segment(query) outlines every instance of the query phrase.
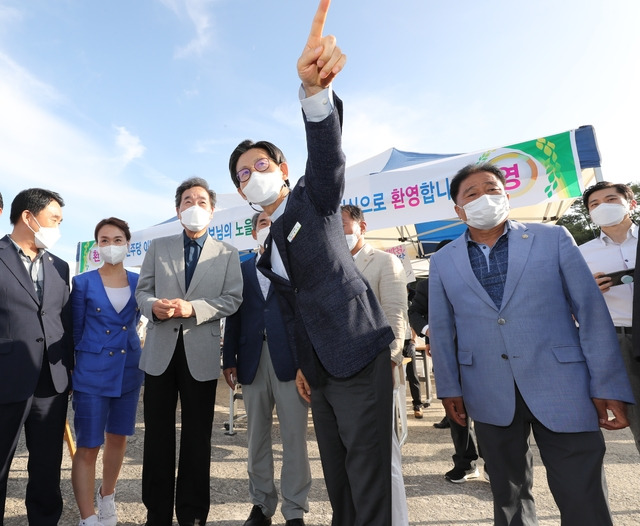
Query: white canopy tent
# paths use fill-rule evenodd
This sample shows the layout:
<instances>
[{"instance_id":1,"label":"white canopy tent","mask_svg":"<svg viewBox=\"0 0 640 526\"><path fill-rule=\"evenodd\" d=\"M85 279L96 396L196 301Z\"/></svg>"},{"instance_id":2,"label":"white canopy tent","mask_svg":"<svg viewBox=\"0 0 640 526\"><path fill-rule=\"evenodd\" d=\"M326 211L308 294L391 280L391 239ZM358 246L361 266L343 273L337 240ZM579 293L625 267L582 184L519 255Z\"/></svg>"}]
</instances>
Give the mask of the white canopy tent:
<instances>
[{"instance_id":1,"label":"white canopy tent","mask_svg":"<svg viewBox=\"0 0 640 526\"><path fill-rule=\"evenodd\" d=\"M403 244L415 270L421 272L421 259L426 254L421 244L425 241L456 237L464 226L456 218L449 192L449 179L464 165L481 162L492 162L505 171L513 219L531 222L555 222L563 215L588 184L598 177L600 159L593 128L587 125L578 129L517 144L466 154L428 154L404 152L392 148L347 168L343 202L358 205L364 210L368 228L367 240L378 248L386 249ZM235 246L242 251L256 248L251 234L250 219L254 212L238 194L223 194L218 196L218 202L209 231L212 236ZM139 266L152 239L180 232L182 227L175 217L167 221L133 233L130 250L125 264L130 267ZM100 265L89 243L80 243L77 257L80 269Z\"/></svg>"}]
</instances>

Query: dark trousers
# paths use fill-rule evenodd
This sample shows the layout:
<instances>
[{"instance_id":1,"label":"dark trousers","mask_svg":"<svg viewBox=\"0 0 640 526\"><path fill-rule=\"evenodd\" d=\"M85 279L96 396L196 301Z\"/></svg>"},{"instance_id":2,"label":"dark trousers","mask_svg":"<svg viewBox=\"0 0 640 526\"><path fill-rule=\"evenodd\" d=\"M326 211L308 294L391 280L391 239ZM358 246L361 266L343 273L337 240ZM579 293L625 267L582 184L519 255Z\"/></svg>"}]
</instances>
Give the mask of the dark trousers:
<instances>
[{"instance_id":1,"label":"dark trousers","mask_svg":"<svg viewBox=\"0 0 640 526\"><path fill-rule=\"evenodd\" d=\"M478 458L478 452L476 448L473 436L473 430L471 424L471 420L467 418L467 426L462 426L448 418L450 425L450 432L454 447L454 454L452 457L455 467L467 470L475 466L475 463Z\"/></svg>"},{"instance_id":2,"label":"dark trousers","mask_svg":"<svg viewBox=\"0 0 640 526\"><path fill-rule=\"evenodd\" d=\"M196 381L190 373L186 359L182 337L180 335L172 359L166 371L160 376L145 375L144 400L144 417L145 427L142 482L142 500L147 509L147 526L171 526L173 521L174 487L176 516L180 525L187 525L197 523L205 525L210 506L210 480L211 438L217 380L202 382ZM177 480L175 472L176 442L176 410L178 395L180 399L181 417L180 447Z\"/></svg>"},{"instance_id":3,"label":"dark trousers","mask_svg":"<svg viewBox=\"0 0 640 526\"><path fill-rule=\"evenodd\" d=\"M391 522L391 452L393 391L390 359L388 351L379 354L374 361L357 374L347 379L328 377L322 380L319 387L312 389L311 402L314 425L322 463L325 481L333 513L332 526L389 526Z\"/></svg>"},{"instance_id":4,"label":"dark trousers","mask_svg":"<svg viewBox=\"0 0 640 526\"><path fill-rule=\"evenodd\" d=\"M28 466L28 481L25 500L28 524L35 526L56 526L63 510L63 503L60 487L60 472L63 453L63 439L68 401L68 393L56 394L48 374L48 378L43 379L39 382L37 392L39 396L34 395L21 402L0 405L0 524L4 524L4 516L9 472L23 426L25 431L25 441L29 453Z\"/></svg>"},{"instance_id":5,"label":"dark trousers","mask_svg":"<svg viewBox=\"0 0 640 526\"><path fill-rule=\"evenodd\" d=\"M560 511L562 526L608 526L612 524L607 498L606 482L604 477L603 460L605 449L604 439L601 432L559 433L551 431L535 419L516 388L516 406L514 420L509 426L501 427L475 421L476 436L484 458L490 468L490 480L494 503L494 525L499 526L534 526L538 524L532 492L533 478L533 466L532 453L529 446L529 438L532 429L546 471L549 487Z\"/></svg>"},{"instance_id":6,"label":"dark trousers","mask_svg":"<svg viewBox=\"0 0 640 526\"><path fill-rule=\"evenodd\" d=\"M415 356L413 356L410 362L406 366L406 377L409 387L412 399L414 409L419 406L422 406L421 396L420 383L419 379L416 373Z\"/></svg>"}]
</instances>

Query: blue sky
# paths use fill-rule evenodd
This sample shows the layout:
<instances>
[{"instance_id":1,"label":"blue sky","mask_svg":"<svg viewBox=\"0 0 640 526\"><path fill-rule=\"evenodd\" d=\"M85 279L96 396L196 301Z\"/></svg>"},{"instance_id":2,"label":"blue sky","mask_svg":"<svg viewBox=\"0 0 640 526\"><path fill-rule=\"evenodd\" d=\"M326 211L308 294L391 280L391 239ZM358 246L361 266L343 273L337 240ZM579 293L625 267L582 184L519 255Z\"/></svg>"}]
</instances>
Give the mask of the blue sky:
<instances>
[{"instance_id":1,"label":"blue sky","mask_svg":"<svg viewBox=\"0 0 640 526\"><path fill-rule=\"evenodd\" d=\"M11 232L7 213L13 196L24 187L40 186L58 191L66 201L61 239L53 252L73 262L77 240L91 240L95 223L112 214L127 220L134 231L162 221L174 214L173 195L177 184L194 174L206 178L219 194L235 192L226 168L230 151L244 138L272 140L285 151L295 179L304 169L305 147L297 93L296 60L305 42L317 4L316 0L0 0L0 189L5 199L5 213L0 219L0 233ZM589 124L595 127L603 160L604 178L622 182L639 179L630 167L640 117L638 57L640 53L640 4L635 0L576 0L524 2L503 0L442 2L423 0L333 0L324 32L335 34L349 61L333 87L345 102L344 148L350 165L393 147L408 151L450 153L474 151L523 141Z\"/></svg>"}]
</instances>

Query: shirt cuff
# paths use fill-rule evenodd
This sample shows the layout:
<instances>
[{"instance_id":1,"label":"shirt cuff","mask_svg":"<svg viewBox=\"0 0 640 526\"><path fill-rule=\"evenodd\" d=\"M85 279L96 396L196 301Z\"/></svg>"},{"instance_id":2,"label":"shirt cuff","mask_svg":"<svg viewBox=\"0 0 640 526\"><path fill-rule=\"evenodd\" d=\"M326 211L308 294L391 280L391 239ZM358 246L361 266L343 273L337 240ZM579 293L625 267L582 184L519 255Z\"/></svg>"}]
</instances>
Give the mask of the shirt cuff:
<instances>
[{"instance_id":1,"label":"shirt cuff","mask_svg":"<svg viewBox=\"0 0 640 526\"><path fill-rule=\"evenodd\" d=\"M332 112L334 108L333 92L330 84L328 87L314 95L305 98L304 88L301 85L299 92L299 96L304 114L309 122L320 122L329 116Z\"/></svg>"},{"instance_id":2,"label":"shirt cuff","mask_svg":"<svg viewBox=\"0 0 640 526\"><path fill-rule=\"evenodd\" d=\"M426 336L429 326L427 323L422 329L422 334Z\"/></svg>"}]
</instances>

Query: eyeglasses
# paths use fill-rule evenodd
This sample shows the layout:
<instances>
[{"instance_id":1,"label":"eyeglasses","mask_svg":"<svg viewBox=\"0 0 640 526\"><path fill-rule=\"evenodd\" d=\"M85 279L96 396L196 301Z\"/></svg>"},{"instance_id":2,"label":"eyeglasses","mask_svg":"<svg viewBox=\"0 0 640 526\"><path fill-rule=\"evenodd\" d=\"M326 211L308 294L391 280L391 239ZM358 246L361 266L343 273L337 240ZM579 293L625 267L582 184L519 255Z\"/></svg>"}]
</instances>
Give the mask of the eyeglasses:
<instances>
[{"instance_id":1,"label":"eyeglasses","mask_svg":"<svg viewBox=\"0 0 640 526\"><path fill-rule=\"evenodd\" d=\"M266 158L261 158L256 161L254 165L254 169L259 172L264 172L269 168L270 164L270 159ZM241 183L248 181L251 176L251 169L245 168L236 173L237 180Z\"/></svg>"}]
</instances>

